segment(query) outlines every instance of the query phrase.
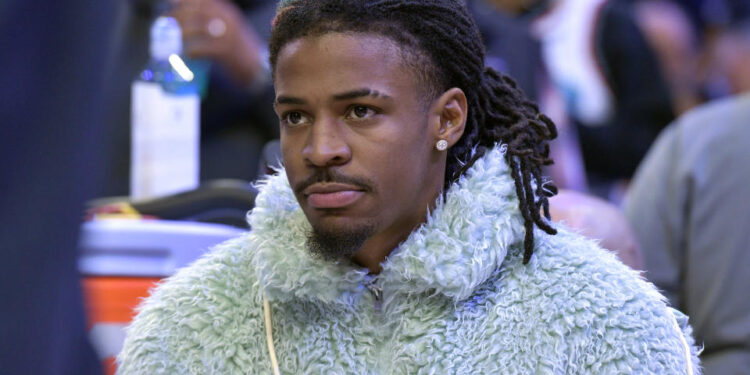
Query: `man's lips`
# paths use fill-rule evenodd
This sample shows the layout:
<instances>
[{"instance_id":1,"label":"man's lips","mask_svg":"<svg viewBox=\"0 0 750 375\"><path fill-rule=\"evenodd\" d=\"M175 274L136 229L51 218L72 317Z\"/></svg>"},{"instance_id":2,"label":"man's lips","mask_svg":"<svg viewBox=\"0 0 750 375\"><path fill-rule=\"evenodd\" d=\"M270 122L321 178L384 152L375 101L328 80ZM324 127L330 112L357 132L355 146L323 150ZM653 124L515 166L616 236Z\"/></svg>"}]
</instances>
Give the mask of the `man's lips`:
<instances>
[{"instance_id":1,"label":"man's lips","mask_svg":"<svg viewBox=\"0 0 750 375\"><path fill-rule=\"evenodd\" d=\"M333 208L342 208L353 203L364 194L363 189L353 185L337 183L316 183L303 190L303 194L307 200L308 204L314 208L324 209Z\"/></svg>"}]
</instances>

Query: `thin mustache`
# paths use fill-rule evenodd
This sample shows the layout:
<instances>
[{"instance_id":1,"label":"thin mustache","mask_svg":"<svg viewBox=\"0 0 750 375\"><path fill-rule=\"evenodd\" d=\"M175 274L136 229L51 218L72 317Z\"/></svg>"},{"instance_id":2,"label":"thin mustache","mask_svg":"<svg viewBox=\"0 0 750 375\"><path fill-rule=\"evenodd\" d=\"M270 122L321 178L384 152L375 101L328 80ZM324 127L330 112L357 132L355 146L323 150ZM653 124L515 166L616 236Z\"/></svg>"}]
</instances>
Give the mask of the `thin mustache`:
<instances>
[{"instance_id":1,"label":"thin mustache","mask_svg":"<svg viewBox=\"0 0 750 375\"><path fill-rule=\"evenodd\" d=\"M294 189L297 194L299 194L310 186L316 183L341 183L355 186L365 191L371 191L372 184L367 178L350 176L343 174L333 169L325 168L321 168L315 170L309 177L295 185Z\"/></svg>"}]
</instances>

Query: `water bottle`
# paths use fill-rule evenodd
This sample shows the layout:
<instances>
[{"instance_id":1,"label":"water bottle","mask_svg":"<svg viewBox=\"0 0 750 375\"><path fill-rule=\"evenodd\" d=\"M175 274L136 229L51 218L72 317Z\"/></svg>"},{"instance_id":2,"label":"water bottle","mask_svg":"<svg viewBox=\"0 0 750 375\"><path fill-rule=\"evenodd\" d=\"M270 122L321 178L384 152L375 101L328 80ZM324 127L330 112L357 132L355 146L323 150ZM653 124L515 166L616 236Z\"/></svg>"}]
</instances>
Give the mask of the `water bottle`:
<instances>
[{"instance_id":1,"label":"water bottle","mask_svg":"<svg viewBox=\"0 0 750 375\"><path fill-rule=\"evenodd\" d=\"M160 17L153 23L150 33L150 61L132 84L131 96L131 160L130 195L132 199L138 200L162 196L194 189L199 185L200 113L199 87L196 82L195 75L182 58L182 38L180 26L174 18Z\"/></svg>"}]
</instances>

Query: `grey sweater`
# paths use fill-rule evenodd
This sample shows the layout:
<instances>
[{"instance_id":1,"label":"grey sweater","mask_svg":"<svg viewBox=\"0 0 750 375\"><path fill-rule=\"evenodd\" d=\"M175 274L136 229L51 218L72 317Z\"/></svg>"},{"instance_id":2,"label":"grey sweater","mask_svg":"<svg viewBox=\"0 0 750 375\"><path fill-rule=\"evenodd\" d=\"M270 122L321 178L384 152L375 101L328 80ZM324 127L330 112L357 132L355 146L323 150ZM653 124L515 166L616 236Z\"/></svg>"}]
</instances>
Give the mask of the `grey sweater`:
<instances>
[{"instance_id":1,"label":"grey sweater","mask_svg":"<svg viewBox=\"0 0 750 375\"><path fill-rule=\"evenodd\" d=\"M702 357L706 374L750 374L750 301L748 290L750 283L750 202L748 195L750 178L750 94L709 104L686 114L662 133L636 174L627 202L626 213L641 244L648 279L655 283L669 299L673 306L690 315L698 343L706 345Z\"/></svg>"}]
</instances>

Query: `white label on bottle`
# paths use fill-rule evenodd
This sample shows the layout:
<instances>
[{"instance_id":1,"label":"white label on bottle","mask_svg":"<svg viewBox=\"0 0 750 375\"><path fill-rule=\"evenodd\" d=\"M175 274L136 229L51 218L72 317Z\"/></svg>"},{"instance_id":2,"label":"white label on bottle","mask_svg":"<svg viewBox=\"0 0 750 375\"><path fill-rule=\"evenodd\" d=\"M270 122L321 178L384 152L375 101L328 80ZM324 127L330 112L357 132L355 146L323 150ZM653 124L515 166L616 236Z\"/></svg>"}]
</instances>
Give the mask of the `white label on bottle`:
<instances>
[{"instance_id":1,"label":"white label on bottle","mask_svg":"<svg viewBox=\"0 0 750 375\"><path fill-rule=\"evenodd\" d=\"M141 199L157 197L194 189L199 185L199 139L200 135L199 120L200 103L198 95L176 95L165 92L158 83L135 81L132 86L131 127L131 184L130 194L132 199Z\"/></svg>"}]
</instances>

